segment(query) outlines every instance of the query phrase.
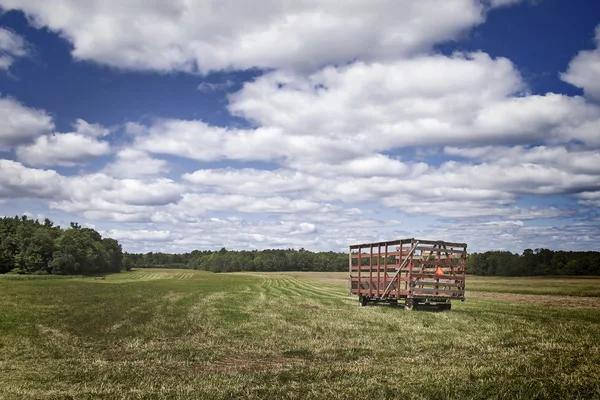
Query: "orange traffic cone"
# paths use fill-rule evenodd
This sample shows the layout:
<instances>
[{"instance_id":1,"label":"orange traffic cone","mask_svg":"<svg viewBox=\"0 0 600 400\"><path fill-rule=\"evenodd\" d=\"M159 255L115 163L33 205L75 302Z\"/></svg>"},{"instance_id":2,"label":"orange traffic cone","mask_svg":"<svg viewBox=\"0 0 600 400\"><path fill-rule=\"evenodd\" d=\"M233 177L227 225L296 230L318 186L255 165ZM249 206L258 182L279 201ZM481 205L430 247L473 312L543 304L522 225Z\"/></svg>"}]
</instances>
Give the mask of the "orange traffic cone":
<instances>
[{"instance_id":1,"label":"orange traffic cone","mask_svg":"<svg viewBox=\"0 0 600 400\"><path fill-rule=\"evenodd\" d=\"M441 266L437 266L435 273L435 275L444 275L444 272Z\"/></svg>"}]
</instances>

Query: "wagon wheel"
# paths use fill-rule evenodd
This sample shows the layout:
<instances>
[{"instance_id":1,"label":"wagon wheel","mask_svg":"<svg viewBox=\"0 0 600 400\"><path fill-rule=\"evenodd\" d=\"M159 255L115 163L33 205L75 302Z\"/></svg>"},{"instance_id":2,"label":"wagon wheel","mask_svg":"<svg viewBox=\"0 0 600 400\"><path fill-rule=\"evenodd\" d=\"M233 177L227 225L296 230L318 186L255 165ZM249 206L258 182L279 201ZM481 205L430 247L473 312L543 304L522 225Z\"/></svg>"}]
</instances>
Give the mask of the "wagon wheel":
<instances>
[{"instance_id":1,"label":"wagon wheel","mask_svg":"<svg viewBox=\"0 0 600 400\"><path fill-rule=\"evenodd\" d=\"M368 298L366 296L360 295L359 298L359 305L363 307L367 305L368 301Z\"/></svg>"}]
</instances>

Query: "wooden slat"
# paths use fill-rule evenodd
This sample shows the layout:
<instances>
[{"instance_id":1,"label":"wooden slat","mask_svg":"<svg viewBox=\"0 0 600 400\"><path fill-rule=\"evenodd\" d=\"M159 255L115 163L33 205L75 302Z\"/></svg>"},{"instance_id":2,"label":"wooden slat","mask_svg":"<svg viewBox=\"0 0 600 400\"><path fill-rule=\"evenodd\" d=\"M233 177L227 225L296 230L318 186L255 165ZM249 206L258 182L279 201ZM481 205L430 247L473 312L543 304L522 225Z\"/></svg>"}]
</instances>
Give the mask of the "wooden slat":
<instances>
[{"instance_id":1,"label":"wooden slat","mask_svg":"<svg viewBox=\"0 0 600 400\"><path fill-rule=\"evenodd\" d=\"M432 253L437 254L439 252L443 253L462 254L466 254L466 250L450 249L446 249L432 248L424 246L419 245L416 250L420 250L430 252L434 252Z\"/></svg>"},{"instance_id":2,"label":"wooden slat","mask_svg":"<svg viewBox=\"0 0 600 400\"><path fill-rule=\"evenodd\" d=\"M464 252L459 250L455 251L448 251L449 255L446 255L444 249L441 252L441 260L454 259L458 260L462 260L461 256ZM399 257L400 256L406 256L407 252L392 251L394 252L388 252L388 257L393 256ZM437 249L432 255L428 251L425 257L437 257ZM385 257L385 253L373 253L373 257ZM361 258L366 258L370 257L370 253L360 253ZM359 253L353 252L351 258L355 259L359 258ZM424 259L422 255L415 255L413 258L416 260L420 260Z\"/></svg>"},{"instance_id":3,"label":"wooden slat","mask_svg":"<svg viewBox=\"0 0 600 400\"><path fill-rule=\"evenodd\" d=\"M463 275L446 275L424 274L413 274L413 279L438 279L436 278L447 280L465 280L465 276Z\"/></svg>"},{"instance_id":4,"label":"wooden slat","mask_svg":"<svg viewBox=\"0 0 600 400\"><path fill-rule=\"evenodd\" d=\"M378 270L376 265L372 267L366 265L360 267L360 270L368 272L372 270L375 274ZM395 273L397 270L398 265L396 264L388 264L388 268L387 270L388 274L391 273ZM358 271L359 267L357 266L352 266L350 271ZM408 271L408 267L404 267L401 271ZM381 272L384 272L385 270L384 268L380 268Z\"/></svg>"},{"instance_id":5,"label":"wooden slat","mask_svg":"<svg viewBox=\"0 0 600 400\"><path fill-rule=\"evenodd\" d=\"M411 238L406 238L408 239L403 239L371 243L355 244L349 246L350 250L361 248L368 248L372 245L376 246L380 245L384 246L385 245L391 246L403 244L409 244L413 241L418 241L422 244L429 245L439 245L449 247L461 247L465 249L467 248L467 243L462 243L450 242L431 240L426 240Z\"/></svg>"},{"instance_id":6,"label":"wooden slat","mask_svg":"<svg viewBox=\"0 0 600 400\"><path fill-rule=\"evenodd\" d=\"M393 277L389 277L385 279L382 278L381 281L383 283L388 284L393 281L398 281L398 279L393 279ZM358 282L359 278L358 276L351 276L350 281L353 282ZM362 276L360 280L363 282L368 283L369 281L368 277L367 277ZM404 278L399 280L403 283L408 281L408 278ZM375 280L373 280L373 282L378 282Z\"/></svg>"},{"instance_id":7,"label":"wooden slat","mask_svg":"<svg viewBox=\"0 0 600 400\"><path fill-rule=\"evenodd\" d=\"M443 241L427 240L419 240L420 243L425 244L436 245L440 245L450 247L462 247L466 248L468 244L464 243L448 242Z\"/></svg>"},{"instance_id":8,"label":"wooden slat","mask_svg":"<svg viewBox=\"0 0 600 400\"><path fill-rule=\"evenodd\" d=\"M350 245L349 247L350 249L367 248L372 245L378 245L376 244L387 245L385 244L392 246L401 244L403 240L395 240L391 241L374 243L367 243Z\"/></svg>"},{"instance_id":9,"label":"wooden slat","mask_svg":"<svg viewBox=\"0 0 600 400\"><path fill-rule=\"evenodd\" d=\"M407 253L408 252L404 252L402 255L400 251L391 251L393 252L388 252L387 257L394 256L406 255ZM385 253L375 253L374 251L373 256L374 258L378 257L378 256L382 258L385 257ZM360 257L362 258L366 258L370 257L370 253L360 253ZM355 259L359 258L359 253L355 252L353 252L351 258Z\"/></svg>"},{"instance_id":10,"label":"wooden slat","mask_svg":"<svg viewBox=\"0 0 600 400\"><path fill-rule=\"evenodd\" d=\"M445 258L447 257L442 257L439 259L431 259L419 257L414 257L413 262L416 263L422 264L423 263L427 263L439 265L449 265L447 266L456 265L463 265L464 263L464 259L460 258L451 257Z\"/></svg>"},{"instance_id":11,"label":"wooden slat","mask_svg":"<svg viewBox=\"0 0 600 400\"><path fill-rule=\"evenodd\" d=\"M464 283L453 283L445 282L425 281L418 281L414 283L417 286L421 285L425 286L429 286L450 287L461 287L461 288L465 286Z\"/></svg>"},{"instance_id":12,"label":"wooden slat","mask_svg":"<svg viewBox=\"0 0 600 400\"><path fill-rule=\"evenodd\" d=\"M464 295L464 290L447 290L431 288L411 288L410 291L411 291L413 295L421 293L430 294L438 293L443 294L460 294Z\"/></svg>"}]
</instances>

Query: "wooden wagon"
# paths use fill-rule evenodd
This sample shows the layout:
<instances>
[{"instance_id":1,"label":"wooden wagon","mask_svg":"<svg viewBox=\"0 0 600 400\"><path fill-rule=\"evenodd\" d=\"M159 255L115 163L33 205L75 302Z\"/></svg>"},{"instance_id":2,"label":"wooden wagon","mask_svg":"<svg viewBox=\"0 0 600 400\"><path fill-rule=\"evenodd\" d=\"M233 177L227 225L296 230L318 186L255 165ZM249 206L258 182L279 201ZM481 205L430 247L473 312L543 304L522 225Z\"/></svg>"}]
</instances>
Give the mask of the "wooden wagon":
<instances>
[{"instance_id":1,"label":"wooden wagon","mask_svg":"<svg viewBox=\"0 0 600 400\"><path fill-rule=\"evenodd\" d=\"M451 306L450 300L464 300L465 288L465 273L467 250L467 244L448 242L437 240L423 240L412 238L383 242L349 245L349 291L358 296L360 306L364 306L371 302L387 302L393 304L403 301L406 308L411 310L429 308L440 310L449 310Z\"/></svg>"}]
</instances>

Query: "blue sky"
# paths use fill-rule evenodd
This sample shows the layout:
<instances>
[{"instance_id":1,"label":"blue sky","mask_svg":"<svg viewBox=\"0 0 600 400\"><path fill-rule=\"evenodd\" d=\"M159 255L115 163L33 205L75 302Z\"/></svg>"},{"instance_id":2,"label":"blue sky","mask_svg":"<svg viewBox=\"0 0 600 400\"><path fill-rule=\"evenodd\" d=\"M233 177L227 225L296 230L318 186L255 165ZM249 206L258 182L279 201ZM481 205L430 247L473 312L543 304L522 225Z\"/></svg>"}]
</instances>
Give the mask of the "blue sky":
<instances>
[{"instance_id":1,"label":"blue sky","mask_svg":"<svg viewBox=\"0 0 600 400\"><path fill-rule=\"evenodd\" d=\"M599 249L600 225L600 3L591 1L459 0L353 2L211 1L138 1L64 0L54 4L32 0L0 0L0 214L51 218L63 226L74 220L120 240L126 250L182 252L197 249L306 248L314 250L343 250L350 243L413 237L467 241L471 250L546 248L573 250Z\"/></svg>"}]
</instances>

